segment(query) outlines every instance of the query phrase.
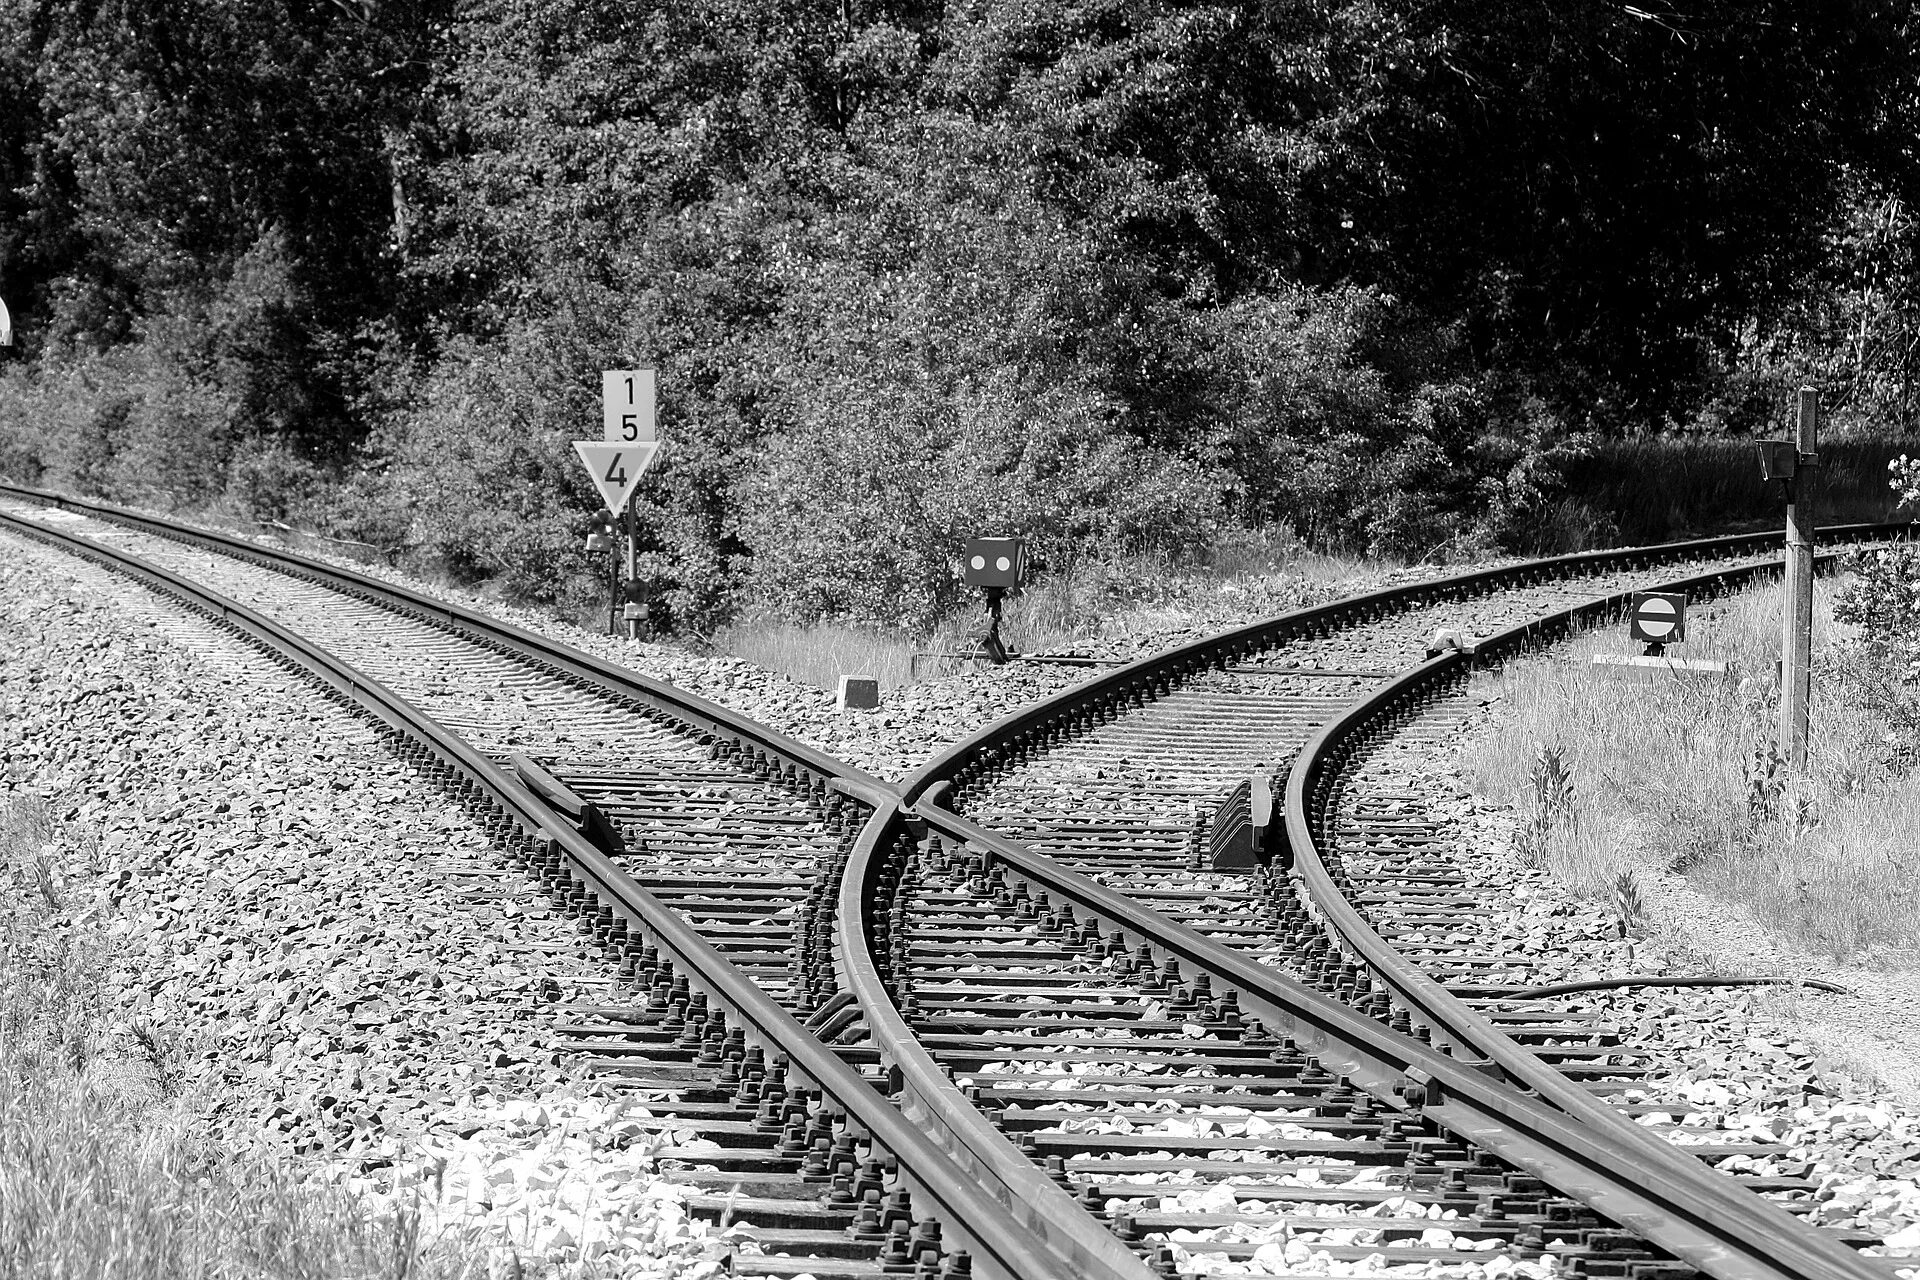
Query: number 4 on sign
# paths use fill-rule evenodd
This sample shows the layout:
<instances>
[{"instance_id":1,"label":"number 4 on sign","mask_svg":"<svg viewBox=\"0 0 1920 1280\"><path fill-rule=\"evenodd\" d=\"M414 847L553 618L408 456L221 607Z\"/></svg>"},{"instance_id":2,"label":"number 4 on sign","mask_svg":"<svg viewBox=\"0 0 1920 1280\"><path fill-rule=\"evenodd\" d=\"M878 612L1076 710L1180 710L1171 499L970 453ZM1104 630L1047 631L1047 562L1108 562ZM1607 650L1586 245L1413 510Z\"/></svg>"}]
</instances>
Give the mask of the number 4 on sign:
<instances>
[{"instance_id":1,"label":"number 4 on sign","mask_svg":"<svg viewBox=\"0 0 1920 1280\"><path fill-rule=\"evenodd\" d=\"M616 444L588 441L574 441L574 446L608 509L616 514L623 510L660 447L657 442L640 442L629 444Z\"/></svg>"}]
</instances>

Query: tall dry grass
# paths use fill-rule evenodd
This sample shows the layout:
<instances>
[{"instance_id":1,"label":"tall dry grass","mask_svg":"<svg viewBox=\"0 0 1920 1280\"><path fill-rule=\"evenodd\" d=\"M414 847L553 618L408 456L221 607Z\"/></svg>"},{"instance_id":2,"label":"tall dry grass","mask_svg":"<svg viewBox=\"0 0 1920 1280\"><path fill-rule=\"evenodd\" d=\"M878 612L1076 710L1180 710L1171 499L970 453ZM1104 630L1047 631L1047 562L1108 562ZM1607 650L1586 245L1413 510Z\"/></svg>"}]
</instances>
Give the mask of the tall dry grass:
<instances>
[{"instance_id":1,"label":"tall dry grass","mask_svg":"<svg viewBox=\"0 0 1920 1280\"><path fill-rule=\"evenodd\" d=\"M420 1238L416 1216L371 1217L340 1191L305 1180L289 1165L264 1154L244 1155L206 1139L193 1121L208 1100L182 1084L193 1048L171 1030L121 1018L109 976L116 966L138 965L102 923L102 903L83 882L90 850L53 822L39 799L16 792L0 800L0 1273L10 1278L153 1280L286 1277L290 1280L485 1276L484 1259Z\"/></svg>"},{"instance_id":2,"label":"tall dry grass","mask_svg":"<svg viewBox=\"0 0 1920 1280\"><path fill-rule=\"evenodd\" d=\"M1119 635L1225 624L1225 620L1275 614L1352 590L1356 582L1399 565L1315 553L1284 527L1271 530L1233 530L1183 562L1161 554L1054 567L1003 600L1001 634L1009 649L1018 653L1070 650ZM969 660L953 656L977 652L988 625L984 594L921 637L828 623L801 625L773 618L742 621L715 634L715 648L824 689L835 689L841 674L873 675L888 689L957 670Z\"/></svg>"},{"instance_id":3,"label":"tall dry grass","mask_svg":"<svg viewBox=\"0 0 1920 1280\"><path fill-rule=\"evenodd\" d=\"M1920 782L1913 755L1920 742L1920 701L1891 674L1875 669L1832 618L1833 584L1821 582L1816 597L1812 728L1807 776L1798 788L1788 787L1770 755L1776 718L1775 670L1780 647L1780 586L1759 587L1689 613L1687 641L1672 656L1718 658L1734 664L1738 677L1727 680L1593 668L1592 653L1630 651L1623 624L1579 636L1559 655L1519 660L1486 681L1500 698L1503 729L1471 747L1463 761L1481 793L1528 808L1539 747L1557 748L1572 765L1575 795L1571 820L1557 824L1540 855L1548 867L1577 891L1603 897L1637 866L1655 865L1685 874L1697 888L1748 908L1758 920L1805 946L1837 958L1866 958L1920 945Z\"/></svg>"},{"instance_id":4,"label":"tall dry grass","mask_svg":"<svg viewBox=\"0 0 1920 1280\"><path fill-rule=\"evenodd\" d=\"M770 670L782 672L803 683L827 690L837 690L839 677L848 674L873 676L885 691L913 682L913 655L918 645L900 633L884 633L843 624L821 623L805 625L774 619L739 623L721 630L714 637L715 648Z\"/></svg>"},{"instance_id":5,"label":"tall dry grass","mask_svg":"<svg viewBox=\"0 0 1920 1280\"><path fill-rule=\"evenodd\" d=\"M1753 440L1699 437L1647 437L1600 442L1589 455L1566 464L1567 495L1561 505L1578 510L1585 546L1636 545L1779 526L1782 516L1779 486L1762 481ZM1884 439L1838 439L1821 444L1820 523L1876 522L1890 518L1893 501L1887 490L1887 462L1914 449L1912 440ZM1571 551L1584 548L1568 544L1554 549Z\"/></svg>"}]
</instances>

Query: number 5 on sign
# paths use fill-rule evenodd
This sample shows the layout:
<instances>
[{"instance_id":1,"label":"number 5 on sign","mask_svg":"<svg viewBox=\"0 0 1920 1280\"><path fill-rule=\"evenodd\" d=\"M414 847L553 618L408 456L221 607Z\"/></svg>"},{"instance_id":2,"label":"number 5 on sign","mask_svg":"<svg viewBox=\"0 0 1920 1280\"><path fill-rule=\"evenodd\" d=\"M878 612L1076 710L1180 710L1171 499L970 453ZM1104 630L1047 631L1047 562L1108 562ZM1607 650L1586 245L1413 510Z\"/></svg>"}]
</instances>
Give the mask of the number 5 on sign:
<instances>
[{"instance_id":1,"label":"number 5 on sign","mask_svg":"<svg viewBox=\"0 0 1920 1280\"><path fill-rule=\"evenodd\" d=\"M647 468L656 455L660 446L655 442L628 444L576 441L574 445L588 471L590 478L605 502L608 509L616 514L623 510Z\"/></svg>"},{"instance_id":2,"label":"number 5 on sign","mask_svg":"<svg viewBox=\"0 0 1920 1280\"><path fill-rule=\"evenodd\" d=\"M603 370L603 437L606 442L624 444L656 442L655 370Z\"/></svg>"}]
</instances>

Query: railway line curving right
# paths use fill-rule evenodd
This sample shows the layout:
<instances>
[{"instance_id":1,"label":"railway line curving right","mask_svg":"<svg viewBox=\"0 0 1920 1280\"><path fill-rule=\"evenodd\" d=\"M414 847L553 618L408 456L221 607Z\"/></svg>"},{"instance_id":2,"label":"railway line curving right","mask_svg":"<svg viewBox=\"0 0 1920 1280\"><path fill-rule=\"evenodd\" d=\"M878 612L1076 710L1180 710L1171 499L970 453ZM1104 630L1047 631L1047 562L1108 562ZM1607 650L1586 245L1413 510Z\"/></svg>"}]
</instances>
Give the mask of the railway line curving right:
<instances>
[{"instance_id":1,"label":"railway line curving right","mask_svg":"<svg viewBox=\"0 0 1920 1280\"><path fill-rule=\"evenodd\" d=\"M1659 585L1705 594L1769 572L1769 544L1756 536L1559 558L1371 593L1214 636L1113 670L1005 717L894 786L674 688L373 577L117 508L3 486L0 495L41 510L0 515L5 526L90 557L217 615L380 721L494 829L619 970L626 997L581 1024L582 1054L608 1072L639 1064L730 1140L764 1187L765 1248L735 1261L743 1274L1077 1277L1193 1274L1715 1277L1775 1280L1889 1276L1888 1266L1783 1209L1799 1188L1742 1185L1625 1119L1602 1099L1630 1073L1631 1048L1574 1019L1516 1015L1504 969L1462 960L1440 975L1423 943L1435 921L1470 908L1474 885L1447 865L1427 827L1386 806L1367 770L1459 725L1467 673L1620 608L1625 592ZM1277 797L1261 858L1213 867L1214 812L1255 769ZM488 679L519 690L520 718L467 699L445 673L488 665ZM1440 626L1480 637L1472 652L1424 648ZM1829 542L1889 539L1905 525L1826 530Z\"/></svg>"},{"instance_id":2,"label":"railway line curving right","mask_svg":"<svg viewBox=\"0 0 1920 1280\"><path fill-rule=\"evenodd\" d=\"M1730 538L1549 561L1472 574L1305 610L1145 659L1014 713L931 762L905 783L923 838L902 832L895 862L941 876L944 893L870 926L892 945L895 996L928 1028L959 1032L952 964L898 936L951 915L953 899L1009 905L1057 947L1054 992L1106 983L1105 1003L1131 1000L1165 1016L1129 1023L1109 1017L1110 1036L1059 1052L1118 1051L1147 1031L1215 1046L1196 1055L1159 1043L1162 1065L1110 1087L1059 1092L1047 1077L1011 1088L977 1073L966 1081L980 1095L1008 1100L1033 1149L1065 1155L1060 1172L1100 1187L1087 1196L1190 1266L1210 1255L1263 1270L1290 1257L1260 1250L1365 1232L1361 1247L1293 1247L1292 1258L1354 1263L1369 1249L1388 1262L1473 1269L1491 1248L1520 1265L1551 1255L1558 1274L1883 1277L1891 1266L1816 1228L1700 1161L1714 1151L1673 1147L1599 1099L1632 1083L1631 1047L1608 1042L1608 1028L1514 1019L1500 988L1471 971L1437 978L1382 931L1419 941L1473 908L1471 886L1434 854L1432 826L1354 801L1368 753L1401 735L1443 737L1459 731L1466 674L1623 608L1630 590L1679 590L1703 597L1778 569L1760 538ZM1263 1117L1288 1138L1263 1142L1264 1171L1212 1160L1200 1194L1165 1196L1153 1188L1179 1171L1120 1153L1203 1149L1226 1113ZM1261 771L1278 798L1268 859L1240 868L1209 868L1213 816L1249 771ZM994 1003L1015 1035L1046 1037L1048 1015L973 977L972 1017ZM1152 1123L1151 1077L1191 1057L1203 1061L1204 1088L1182 1081L1173 1112ZM1449 1225L1434 1236L1402 1225L1398 1249L1360 1216L1390 1202L1414 1222L1437 1211ZM1905 525L1825 530L1830 543L1901 537ZM1478 643L1429 655L1423 644L1440 627L1479 636ZM1301 1161L1325 1160L1331 1131L1353 1145L1305 1178L1320 1200L1300 1190ZM1397 1167L1387 1182L1330 1171L1345 1160ZM1775 1178L1758 1189L1802 1204L1812 1186ZM1341 1221L1295 1212L1329 1196L1350 1211ZM1061 1138L1096 1115L1114 1120L1100 1137ZM1284 1066L1249 1062L1248 1032ZM1288 1091L1262 1087L1275 1073L1310 1083ZM1073 1098L1081 1117L1029 1102Z\"/></svg>"}]
</instances>

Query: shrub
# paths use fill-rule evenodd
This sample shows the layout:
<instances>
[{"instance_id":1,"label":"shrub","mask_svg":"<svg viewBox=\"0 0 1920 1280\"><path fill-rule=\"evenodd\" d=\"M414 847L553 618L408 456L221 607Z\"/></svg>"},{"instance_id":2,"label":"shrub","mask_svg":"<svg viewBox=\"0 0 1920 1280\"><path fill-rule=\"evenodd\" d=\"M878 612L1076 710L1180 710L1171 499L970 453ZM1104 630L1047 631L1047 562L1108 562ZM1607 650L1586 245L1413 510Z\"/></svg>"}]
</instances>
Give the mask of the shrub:
<instances>
[{"instance_id":1,"label":"shrub","mask_svg":"<svg viewBox=\"0 0 1920 1280\"><path fill-rule=\"evenodd\" d=\"M245 520L286 522L313 506L324 504L324 497L334 486L325 471L284 445L270 444L256 439L245 442L235 452L227 474L226 496Z\"/></svg>"},{"instance_id":2,"label":"shrub","mask_svg":"<svg viewBox=\"0 0 1920 1280\"><path fill-rule=\"evenodd\" d=\"M828 617L925 629L960 601L957 553L967 537L982 533L1027 535L1039 560L1054 567L1198 537L1216 501L1217 487L1199 470L1161 451L1141 448L1102 421L1097 398L1072 387L1025 394L1007 377L960 392L951 401L909 386L874 387L819 380L796 405L801 420L766 446L760 468L742 483L740 531L752 551L749 584L757 599L790 617Z\"/></svg>"},{"instance_id":3,"label":"shrub","mask_svg":"<svg viewBox=\"0 0 1920 1280\"><path fill-rule=\"evenodd\" d=\"M523 329L495 343L460 342L446 354L422 390L417 408L387 447L385 474L377 483L388 503L381 529L335 522L338 532L382 545L404 517L408 547L432 566L465 583L492 578L511 597L571 604L596 591L601 568L580 549L585 520L600 504L568 441L581 431L568 429L562 373L538 357L539 334Z\"/></svg>"},{"instance_id":4,"label":"shrub","mask_svg":"<svg viewBox=\"0 0 1920 1280\"><path fill-rule=\"evenodd\" d=\"M1920 546L1909 543L1852 553L1843 563L1853 576L1837 598L1834 611L1835 619L1861 627L1861 642L1874 657L1902 674L1907 681L1920 680ZM1903 455L1889 462L1890 483L1903 507L1920 499L1920 460Z\"/></svg>"},{"instance_id":5,"label":"shrub","mask_svg":"<svg viewBox=\"0 0 1920 1280\"><path fill-rule=\"evenodd\" d=\"M58 432L71 405L49 386L49 379L39 367L31 365L10 365L0 369L0 476L25 484L40 483L49 466L50 439Z\"/></svg>"}]
</instances>

